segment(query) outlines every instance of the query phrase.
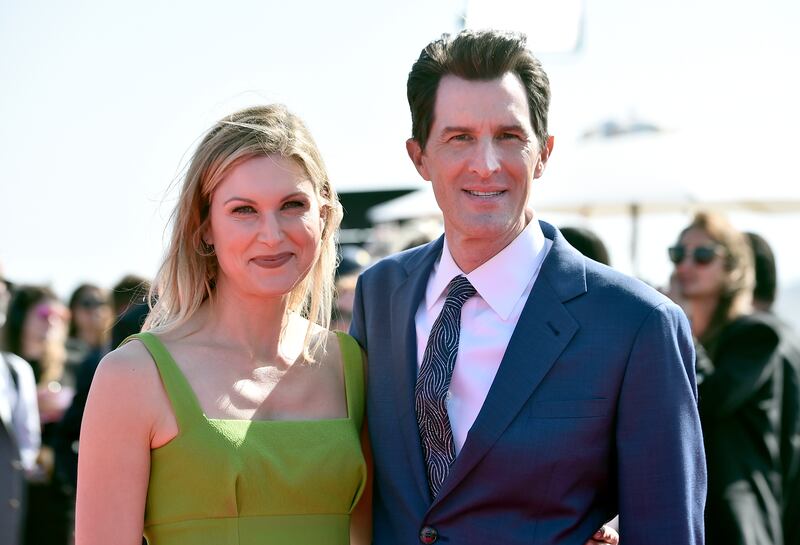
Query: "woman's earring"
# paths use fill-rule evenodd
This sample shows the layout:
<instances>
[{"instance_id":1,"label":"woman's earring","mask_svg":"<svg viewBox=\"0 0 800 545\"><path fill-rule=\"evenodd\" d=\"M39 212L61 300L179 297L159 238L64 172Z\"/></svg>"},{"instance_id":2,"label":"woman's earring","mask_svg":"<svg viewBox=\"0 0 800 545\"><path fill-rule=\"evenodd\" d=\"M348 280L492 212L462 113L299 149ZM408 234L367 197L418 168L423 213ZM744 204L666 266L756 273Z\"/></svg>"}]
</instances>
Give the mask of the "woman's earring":
<instances>
[{"instance_id":1,"label":"woman's earring","mask_svg":"<svg viewBox=\"0 0 800 545\"><path fill-rule=\"evenodd\" d=\"M205 240L201 240L200 247L196 249L196 253L202 257L210 257L215 255L214 245L208 244Z\"/></svg>"}]
</instances>

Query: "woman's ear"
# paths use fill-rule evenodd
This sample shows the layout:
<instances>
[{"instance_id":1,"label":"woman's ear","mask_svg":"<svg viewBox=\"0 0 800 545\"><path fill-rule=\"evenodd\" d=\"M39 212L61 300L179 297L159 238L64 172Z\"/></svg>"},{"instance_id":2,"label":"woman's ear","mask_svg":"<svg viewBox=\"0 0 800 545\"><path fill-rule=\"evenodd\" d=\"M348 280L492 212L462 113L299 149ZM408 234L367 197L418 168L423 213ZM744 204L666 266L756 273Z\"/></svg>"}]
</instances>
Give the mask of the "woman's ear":
<instances>
[{"instance_id":1,"label":"woman's ear","mask_svg":"<svg viewBox=\"0 0 800 545\"><path fill-rule=\"evenodd\" d=\"M328 219L330 212L330 205L326 204L320 205L320 230L324 233L327 227Z\"/></svg>"},{"instance_id":2,"label":"woman's ear","mask_svg":"<svg viewBox=\"0 0 800 545\"><path fill-rule=\"evenodd\" d=\"M214 245L213 235L210 228L210 222L208 218L200 228L200 242L205 245L210 246Z\"/></svg>"}]
</instances>

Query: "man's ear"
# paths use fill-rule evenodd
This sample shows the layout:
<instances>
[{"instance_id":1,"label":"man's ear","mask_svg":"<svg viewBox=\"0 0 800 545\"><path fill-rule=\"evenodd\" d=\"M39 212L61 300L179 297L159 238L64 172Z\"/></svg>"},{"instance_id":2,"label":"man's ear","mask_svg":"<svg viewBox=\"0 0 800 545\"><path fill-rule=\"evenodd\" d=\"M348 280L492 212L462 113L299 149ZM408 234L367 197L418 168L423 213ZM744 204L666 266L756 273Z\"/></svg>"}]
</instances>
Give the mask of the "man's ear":
<instances>
[{"instance_id":1,"label":"man's ear","mask_svg":"<svg viewBox=\"0 0 800 545\"><path fill-rule=\"evenodd\" d=\"M430 181L430 179L427 168L425 164L423 150L418 141L412 138L411 138L406 141L406 147L409 157L420 175L425 180Z\"/></svg>"},{"instance_id":2,"label":"man's ear","mask_svg":"<svg viewBox=\"0 0 800 545\"><path fill-rule=\"evenodd\" d=\"M534 179L539 178L543 173L547 162L553 149L554 143L554 136L549 136L545 144L540 151L539 160L535 168Z\"/></svg>"}]
</instances>

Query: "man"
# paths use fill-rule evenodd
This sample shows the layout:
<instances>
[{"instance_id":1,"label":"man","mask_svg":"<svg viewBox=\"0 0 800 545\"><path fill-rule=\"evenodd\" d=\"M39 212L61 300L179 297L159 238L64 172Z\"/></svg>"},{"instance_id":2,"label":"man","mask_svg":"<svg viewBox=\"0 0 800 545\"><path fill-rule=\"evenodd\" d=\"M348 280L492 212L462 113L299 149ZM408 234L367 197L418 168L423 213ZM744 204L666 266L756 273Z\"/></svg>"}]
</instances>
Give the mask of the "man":
<instances>
[{"instance_id":1,"label":"man","mask_svg":"<svg viewBox=\"0 0 800 545\"><path fill-rule=\"evenodd\" d=\"M554 144L546 129L550 85L539 63L526 48L524 36L490 31L464 31L453 37L446 36L426 46L408 77L408 95L414 128L406 150L421 176L431 182L444 218L445 236L425 246L384 259L363 273L358 283L351 331L369 356L367 407L374 460L374 542L379 545L422 543L582 544L608 518L619 512L621 538L629 544L701 544L705 478L703 448L696 403L693 346L686 317L673 303L643 284L585 258L567 244L555 228L537 220L527 205L533 179L541 177Z\"/></svg>"},{"instance_id":2,"label":"man","mask_svg":"<svg viewBox=\"0 0 800 545\"><path fill-rule=\"evenodd\" d=\"M25 361L11 353L0 352L0 529L0 545L18 545L21 541L21 534L25 505L25 475L34 473L40 441L39 418L37 400L36 385L32 369ZM2 270L0 266L0 332L5 322L7 306L10 298L10 285L2 276Z\"/></svg>"}]
</instances>

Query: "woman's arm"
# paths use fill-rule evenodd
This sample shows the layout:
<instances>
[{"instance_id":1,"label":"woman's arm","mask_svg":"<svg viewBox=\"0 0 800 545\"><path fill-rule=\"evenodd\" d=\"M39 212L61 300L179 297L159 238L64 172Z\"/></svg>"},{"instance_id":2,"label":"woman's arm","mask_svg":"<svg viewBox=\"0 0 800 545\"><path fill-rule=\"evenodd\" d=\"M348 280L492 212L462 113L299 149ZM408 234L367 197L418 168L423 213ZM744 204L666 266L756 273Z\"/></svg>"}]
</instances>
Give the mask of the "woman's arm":
<instances>
[{"instance_id":1,"label":"woman's arm","mask_svg":"<svg viewBox=\"0 0 800 545\"><path fill-rule=\"evenodd\" d=\"M149 476L151 443L154 435L157 407L164 407L156 394L163 394L155 367L139 343L131 343L105 356L99 366L90 389L81 428L79 454L76 517L76 545L104 545L110 543L121 545L141 545L144 520L144 512Z\"/></svg>"}]
</instances>

